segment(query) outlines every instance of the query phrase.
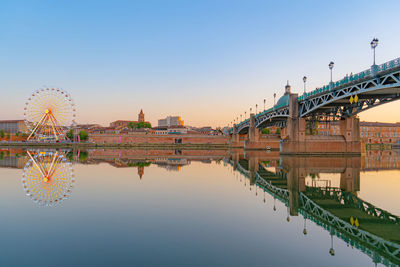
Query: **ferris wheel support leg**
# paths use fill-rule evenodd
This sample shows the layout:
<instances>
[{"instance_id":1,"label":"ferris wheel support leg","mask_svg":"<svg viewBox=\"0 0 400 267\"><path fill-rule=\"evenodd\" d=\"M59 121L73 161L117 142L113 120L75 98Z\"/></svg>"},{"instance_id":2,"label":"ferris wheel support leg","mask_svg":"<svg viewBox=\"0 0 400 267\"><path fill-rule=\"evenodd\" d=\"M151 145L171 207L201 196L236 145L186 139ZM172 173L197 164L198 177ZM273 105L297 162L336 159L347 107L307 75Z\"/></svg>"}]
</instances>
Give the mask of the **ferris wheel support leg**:
<instances>
[{"instance_id":1,"label":"ferris wheel support leg","mask_svg":"<svg viewBox=\"0 0 400 267\"><path fill-rule=\"evenodd\" d=\"M57 141L60 140L58 138L58 134L55 129L54 122L52 116L53 115L48 116L50 117L50 120L54 135Z\"/></svg>"},{"instance_id":2,"label":"ferris wheel support leg","mask_svg":"<svg viewBox=\"0 0 400 267\"><path fill-rule=\"evenodd\" d=\"M53 122L55 129L58 135L62 135L62 131L61 127L56 119L54 115L51 114L50 117Z\"/></svg>"},{"instance_id":3,"label":"ferris wheel support leg","mask_svg":"<svg viewBox=\"0 0 400 267\"><path fill-rule=\"evenodd\" d=\"M56 127L56 131L60 134L58 135L63 135L63 130L62 128L55 117L56 116L53 116L53 120L54 120Z\"/></svg>"},{"instance_id":4,"label":"ferris wheel support leg","mask_svg":"<svg viewBox=\"0 0 400 267\"><path fill-rule=\"evenodd\" d=\"M58 151L56 151L56 152L53 157L53 158L48 174L48 175L49 180L53 174L53 169L55 161L58 155Z\"/></svg>"},{"instance_id":5,"label":"ferris wheel support leg","mask_svg":"<svg viewBox=\"0 0 400 267\"><path fill-rule=\"evenodd\" d=\"M39 171L43 177L44 179L45 177L45 176L42 170L37 164L35 160L32 156L28 150L27 153L29 157L30 157L32 161L35 166Z\"/></svg>"},{"instance_id":6,"label":"ferris wheel support leg","mask_svg":"<svg viewBox=\"0 0 400 267\"><path fill-rule=\"evenodd\" d=\"M27 140L31 140L30 139L32 136L36 131L39 126L40 124L41 126L42 121L43 121L47 114L44 114L42 118L41 118L39 122L32 131L30 135L28 136Z\"/></svg>"}]
</instances>

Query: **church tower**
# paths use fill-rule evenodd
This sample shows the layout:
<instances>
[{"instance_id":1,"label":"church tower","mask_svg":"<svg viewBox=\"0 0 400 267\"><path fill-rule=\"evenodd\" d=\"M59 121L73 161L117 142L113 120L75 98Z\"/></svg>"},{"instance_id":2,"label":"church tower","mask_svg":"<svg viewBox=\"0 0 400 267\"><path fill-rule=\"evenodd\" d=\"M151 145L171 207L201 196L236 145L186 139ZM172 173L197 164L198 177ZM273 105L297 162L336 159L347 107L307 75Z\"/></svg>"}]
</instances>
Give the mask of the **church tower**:
<instances>
[{"instance_id":1,"label":"church tower","mask_svg":"<svg viewBox=\"0 0 400 267\"><path fill-rule=\"evenodd\" d=\"M142 108L140 112L138 115L138 122L145 122L144 114L142 110Z\"/></svg>"}]
</instances>

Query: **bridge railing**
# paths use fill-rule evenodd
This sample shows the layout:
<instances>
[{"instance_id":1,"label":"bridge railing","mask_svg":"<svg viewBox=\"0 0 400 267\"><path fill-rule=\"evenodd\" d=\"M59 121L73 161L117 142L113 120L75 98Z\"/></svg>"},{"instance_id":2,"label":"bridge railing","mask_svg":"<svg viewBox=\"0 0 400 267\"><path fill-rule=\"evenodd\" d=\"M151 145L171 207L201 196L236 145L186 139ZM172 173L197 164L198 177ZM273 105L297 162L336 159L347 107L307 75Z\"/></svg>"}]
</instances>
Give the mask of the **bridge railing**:
<instances>
[{"instance_id":1,"label":"bridge railing","mask_svg":"<svg viewBox=\"0 0 400 267\"><path fill-rule=\"evenodd\" d=\"M305 93L297 98L301 101L312 97L319 94L332 90L336 88L344 85L348 85L354 82L357 82L363 79L372 75L371 68L366 70L365 70L356 74L347 75L342 79L331 84L325 85L314 90L310 92ZM386 71L400 66L400 57L382 64L377 67L377 72ZM254 116L257 118L263 115L283 107L287 104L281 104L281 105L273 107L269 109L259 113ZM246 119L238 124L237 127L239 127L243 124L248 122L250 119ZM233 131L232 127L229 131Z\"/></svg>"},{"instance_id":2,"label":"bridge railing","mask_svg":"<svg viewBox=\"0 0 400 267\"><path fill-rule=\"evenodd\" d=\"M359 73L353 75L347 76L340 80L332 83L332 89L334 89L340 86L356 82L367 77L371 76L372 73L370 68ZM301 101L311 97L318 94L323 93L330 90L331 88L330 84L328 84L314 90L310 92L308 92L298 97L298 100ZM400 66L400 58L395 59L382 64L378 66L378 72L384 71L395 68Z\"/></svg>"}]
</instances>

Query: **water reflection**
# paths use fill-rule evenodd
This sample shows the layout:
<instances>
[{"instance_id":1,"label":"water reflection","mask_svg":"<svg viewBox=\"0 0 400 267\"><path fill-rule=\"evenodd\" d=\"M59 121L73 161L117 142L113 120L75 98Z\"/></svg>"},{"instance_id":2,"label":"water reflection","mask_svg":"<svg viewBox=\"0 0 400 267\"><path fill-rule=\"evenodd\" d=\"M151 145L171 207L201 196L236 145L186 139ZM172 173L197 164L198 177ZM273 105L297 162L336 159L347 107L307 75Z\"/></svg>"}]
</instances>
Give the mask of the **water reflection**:
<instances>
[{"instance_id":1,"label":"water reflection","mask_svg":"<svg viewBox=\"0 0 400 267\"><path fill-rule=\"evenodd\" d=\"M44 151L0 150L0 167L24 169L23 187L28 196L40 205L53 206L68 197L74 184L72 164L93 165L106 163L116 168L124 168L133 169L134 177L144 179L152 173L146 171L156 166L171 173L181 171L194 162L208 164L212 162L223 162L234 172L234 176L253 194L260 197L264 203L268 195L272 196L275 217L282 213L290 226L300 222L294 216L301 217L301 234L310 239L316 225L326 230L326 253L336 257L341 255L338 245L342 241L368 255L374 263L379 263L389 266L400 264L400 221L399 217L383 209L373 201L362 197L360 186L360 172L399 169L398 151L372 151L361 157L302 157L282 157L276 152L251 152L218 150L214 151L188 150L99 150L82 151L60 151L52 150ZM327 174L334 174L339 178L337 184L327 178ZM283 203L285 209L280 208L279 202ZM139 185L145 185L146 180ZM91 191L93 185L89 185Z\"/></svg>"},{"instance_id":2,"label":"water reflection","mask_svg":"<svg viewBox=\"0 0 400 267\"><path fill-rule=\"evenodd\" d=\"M67 160L63 152L59 151L27 151L28 160L24 168L22 178L22 185L26 195L32 199L36 203L41 206L54 206L66 199L70 194L75 181L71 162Z\"/></svg>"},{"instance_id":3,"label":"water reflection","mask_svg":"<svg viewBox=\"0 0 400 267\"><path fill-rule=\"evenodd\" d=\"M274 210L276 210L276 198L287 206L287 221L290 222L290 216L297 216L301 214L304 218L304 225L303 234L307 235L306 221L310 220L328 231L331 239L330 255L335 256L334 237L340 238L348 244L360 250L372 258L374 263L380 263L391 266L400 264L400 218L359 198L356 193L360 190L361 157L338 158L312 157L281 157L277 154L271 154L256 152L243 153L235 150L227 161L234 170L249 180L250 187L255 186L272 195L274 199ZM340 187L332 187L330 181L318 179L320 173L340 173ZM306 176L313 178L312 183L306 184ZM372 159L368 158L367 168L371 168ZM396 167L398 162L390 160ZM391 168L385 164L385 168Z\"/></svg>"}]
</instances>

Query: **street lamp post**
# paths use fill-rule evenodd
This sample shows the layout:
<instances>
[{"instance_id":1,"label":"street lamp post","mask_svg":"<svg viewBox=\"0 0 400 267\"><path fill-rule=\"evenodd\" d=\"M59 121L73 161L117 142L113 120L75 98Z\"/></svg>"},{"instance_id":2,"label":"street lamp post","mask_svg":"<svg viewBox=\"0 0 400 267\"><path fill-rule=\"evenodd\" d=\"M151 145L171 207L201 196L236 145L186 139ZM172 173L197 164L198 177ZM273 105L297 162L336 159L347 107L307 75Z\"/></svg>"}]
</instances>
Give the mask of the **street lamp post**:
<instances>
[{"instance_id":1,"label":"street lamp post","mask_svg":"<svg viewBox=\"0 0 400 267\"><path fill-rule=\"evenodd\" d=\"M328 66L330 70L331 77L330 82L332 83L333 82L332 77L332 70L334 66L334 62L332 61L331 61Z\"/></svg>"},{"instance_id":2,"label":"street lamp post","mask_svg":"<svg viewBox=\"0 0 400 267\"><path fill-rule=\"evenodd\" d=\"M257 110L258 104L254 105L256 106L256 113L257 115Z\"/></svg>"},{"instance_id":3,"label":"street lamp post","mask_svg":"<svg viewBox=\"0 0 400 267\"><path fill-rule=\"evenodd\" d=\"M264 112L265 110L266 99L264 99L263 103L264 101Z\"/></svg>"},{"instance_id":4,"label":"street lamp post","mask_svg":"<svg viewBox=\"0 0 400 267\"><path fill-rule=\"evenodd\" d=\"M307 77L305 76L303 77L304 87L304 95L306 92L306 85Z\"/></svg>"},{"instance_id":5,"label":"street lamp post","mask_svg":"<svg viewBox=\"0 0 400 267\"><path fill-rule=\"evenodd\" d=\"M276 104L276 100L275 102L276 98L276 94L275 92L273 96L274 98L274 107Z\"/></svg>"},{"instance_id":6,"label":"street lamp post","mask_svg":"<svg viewBox=\"0 0 400 267\"><path fill-rule=\"evenodd\" d=\"M375 48L377 47L379 40L376 38L374 38L371 42L370 44L372 49L373 49L373 65L377 65L375 63Z\"/></svg>"},{"instance_id":7,"label":"street lamp post","mask_svg":"<svg viewBox=\"0 0 400 267\"><path fill-rule=\"evenodd\" d=\"M332 230L330 234L331 238L331 249L330 247L329 252L331 256L335 256L335 251L333 247L333 233Z\"/></svg>"},{"instance_id":8,"label":"street lamp post","mask_svg":"<svg viewBox=\"0 0 400 267\"><path fill-rule=\"evenodd\" d=\"M246 121L247 116L246 118L246 116L247 112L245 110L244 114L245 112L245 117L244 117Z\"/></svg>"},{"instance_id":9,"label":"street lamp post","mask_svg":"<svg viewBox=\"0 0 400 267\"><path fill-rule=\"evenodd\" d=\"M333 87L332 71L332 70L334 66L334 62L332 61L331 61L328 66L330 70L330 89L334 88Z\"/></svg>"},{"instance_id":10,"label":"street lamp post","mask_svg":"<svg viewBox=\"0 0 400 267\"><path fill-rule=\"evenodd\" d=\"M251 117L252 108L250 106L250 115Z\"/></svg>"}]
</instances>

